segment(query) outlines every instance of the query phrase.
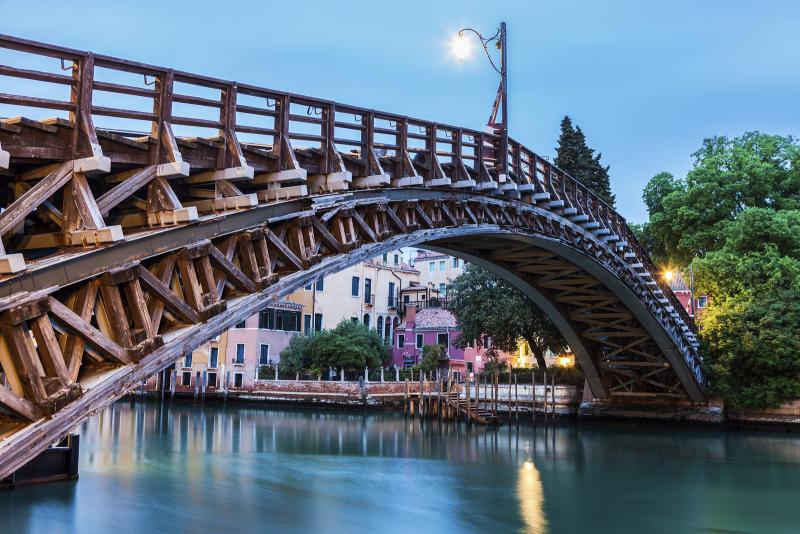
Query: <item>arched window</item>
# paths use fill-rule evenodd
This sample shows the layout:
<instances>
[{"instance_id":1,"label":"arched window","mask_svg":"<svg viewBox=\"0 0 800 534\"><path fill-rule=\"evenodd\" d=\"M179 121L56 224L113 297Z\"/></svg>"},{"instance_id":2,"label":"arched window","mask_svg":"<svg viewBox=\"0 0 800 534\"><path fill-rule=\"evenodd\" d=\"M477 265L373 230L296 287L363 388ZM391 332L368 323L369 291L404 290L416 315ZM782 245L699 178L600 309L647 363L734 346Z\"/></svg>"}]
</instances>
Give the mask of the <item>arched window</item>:
<instances>
[{"instance_id":1,"label":"arched window","mask_svg":"<svg viewBox=\"0 0 800 534\"><path fill-rule=\"evenodd\" d=\"M384 320L385 321L384 336L387 341L390 341L392 332L392 320L390 316L386 316Z\"/></svg>"},{"instance_id":2,"label":"arched window","mask_svg":"<svg viewBox=\"0 0 800 534\"><path fill-rule=\"evenodd\" d=\"M383 319L382 317L378 316L376 321L376 325L379 336L383 337L383 325L384 327Z\"/></svg>"},{"instance_id":3,"label":"arched window","mask_svg":"<svg viewBox=\"0 0 800 534\"><path fill-rule=\"evenodd\" d=\"M368 327L370 326L370 316L369 314L365 314L363 318L363 324Z\"/></svg>"}]
</instances>

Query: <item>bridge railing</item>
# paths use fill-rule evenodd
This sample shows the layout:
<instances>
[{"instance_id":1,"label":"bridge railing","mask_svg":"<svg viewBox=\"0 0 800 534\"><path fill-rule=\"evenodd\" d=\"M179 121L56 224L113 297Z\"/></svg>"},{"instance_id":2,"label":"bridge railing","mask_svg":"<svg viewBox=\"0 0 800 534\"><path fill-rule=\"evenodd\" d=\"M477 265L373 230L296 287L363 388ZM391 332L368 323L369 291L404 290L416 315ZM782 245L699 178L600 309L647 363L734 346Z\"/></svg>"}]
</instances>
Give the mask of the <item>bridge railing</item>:
<instances>
[{"instance_id":1,"label":"bridge railing","mask_svg":"<svg viewBox=\"0 0 800 534\"><path fill-rule=\"evenodd\" d=\"M487 184L489 192L515 188L530 195L531 202L563 202L563 209L597 223L620 237L645 267L685 323L694 330L694 323L680 304L621 215L576 179L512 138L508 150L510 176L500 177L500 136L490 132L459 127L248 84L244 84L12 37L0 34L0 49L15 51L37 59L34 64L43 65L42 57L59 59L61 70L24 69L0 64L0 79L14 79L43 84L46 88L26 88L49 97L0 92L0 104L22 109L37 108L64 114L75 131L68 154L59 154L63 159L91 156L96 147L80 146L78 128L87 130L90 146L98 142L94 128L98 117L108 121L104 133L128 138L142 136L149 138L147 155L150 165L180 158L173 126L181 133L210 132L224 142L214 166L224 168L246 164L239 145L266 152L284 169L287 159L294 159L294 149L312 149L320 153L318 173L332 173L342 168L337 159L344 155L367 169L367 173L382 173L381 162L393 158L410 174L421 170L425 185L467 184L471 181ZM54 85L68 88L67 98L51 98Z\"/></svg>"}]
</instances>

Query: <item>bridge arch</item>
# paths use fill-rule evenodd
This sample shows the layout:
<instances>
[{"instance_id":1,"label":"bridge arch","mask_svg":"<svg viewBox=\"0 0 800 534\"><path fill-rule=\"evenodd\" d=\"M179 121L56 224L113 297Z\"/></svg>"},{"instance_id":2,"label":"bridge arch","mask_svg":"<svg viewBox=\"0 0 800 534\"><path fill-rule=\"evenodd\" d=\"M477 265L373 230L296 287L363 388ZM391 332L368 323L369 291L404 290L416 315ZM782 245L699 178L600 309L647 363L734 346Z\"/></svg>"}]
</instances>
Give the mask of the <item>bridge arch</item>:
<instances>
[{"instance_id":1,"label":"bridge arch","mask_svg":"<svg viewBox=\"0 0 800 534\"><path fill-rule=\"evenodd\" d=\"M0 35L0 47L63 60L73 65L73 76L11 68L5 73L28 81L68 85L70 102L0 94L1 102L69 112L69 117L36 121L22 117L0 120L0 170L15 186L0 190L0 309L0 365L5 383L0 388L0 475L8 474L90 414L215 335L317 277L399 247L417 245L435 247L487 267L514 283L550 315L577 353L596 397L643 397L702 402L704 380L693 324L621 217L581 183L511 138L506 148L496 134L342 104ZM153 113L92 105L92 94L97 90L151 99ZM94 128L95 115L151 122L150 133ZM95 67L146 76L156 84L136 87L95 79ZM172 102L219 110L219 120L173 115ZM218 93L218 100L174 93L174 82ZM270 117L271 128L236 123L239 115ZM176 135L172 127L217 129L216 136ZM296 133L298 124L317 126L320 134ZM239 139L242 134L261 136L257 142ZM251 99L237 105L237 93Z\"/></svg>"}]
</instances>

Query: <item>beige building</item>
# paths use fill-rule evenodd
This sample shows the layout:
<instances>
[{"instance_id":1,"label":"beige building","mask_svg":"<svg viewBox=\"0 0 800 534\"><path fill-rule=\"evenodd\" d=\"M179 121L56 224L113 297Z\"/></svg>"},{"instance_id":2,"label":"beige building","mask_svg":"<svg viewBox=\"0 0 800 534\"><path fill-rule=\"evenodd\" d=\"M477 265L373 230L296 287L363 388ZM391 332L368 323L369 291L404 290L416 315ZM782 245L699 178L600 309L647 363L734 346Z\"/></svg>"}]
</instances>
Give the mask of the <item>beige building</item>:
<instances>
[{"instance_id":1,"label":"beige building","mask_svg":"<svg viewBox=\"0 0 800 534\"><path fill-rule=\"evenodd\" d=\"M303 306L303 316L302 331L306 333L333 328L343 319L357 321L377 329L388 341L392 339L394 330L399 323L399 309L400 291L414 284L419 284L420 272L403 261L403 256L400 249L355 265L333 274L320 278L289 295L286 299Z\"/></svg>"},{"instance_id":2,"label":"beige building","mask_svg":"<svg viewBox=\"0 0 800 534\"><path fill-rule=\"evenodd\" d=\"M437 289L442 296L446 296L449 284L463 272L465 265L464 260L441 253L418 249L413 260L413 265L420 273L420 283L425 286Z\"/></svg>"}]
</instances>

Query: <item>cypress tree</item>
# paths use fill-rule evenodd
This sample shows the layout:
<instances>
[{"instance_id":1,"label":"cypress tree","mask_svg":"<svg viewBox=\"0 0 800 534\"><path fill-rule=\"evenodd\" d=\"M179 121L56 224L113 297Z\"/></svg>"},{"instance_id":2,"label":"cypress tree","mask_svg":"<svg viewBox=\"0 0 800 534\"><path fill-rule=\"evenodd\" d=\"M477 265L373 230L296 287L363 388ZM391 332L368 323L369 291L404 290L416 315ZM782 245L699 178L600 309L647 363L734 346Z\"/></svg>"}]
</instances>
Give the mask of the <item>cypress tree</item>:
<instances>
[{"instance_id":1,"label":"cypress tree","mask_svg":"<svg viewBox=\"0 0 800 534\"><path fill-rule=\"evenodd\" d=\"M580 127L574 127L569 116L565 116L561 123L561 131L558 142L557 155L555 161L556 166L567 172L591 190L612 207L615 205L615 196L611 191L610 185L609 166L605 166L600 162L602 154L595 155L593 150L587 146L585 136Z\"/></svg>"}]
</instances>

